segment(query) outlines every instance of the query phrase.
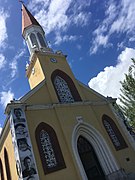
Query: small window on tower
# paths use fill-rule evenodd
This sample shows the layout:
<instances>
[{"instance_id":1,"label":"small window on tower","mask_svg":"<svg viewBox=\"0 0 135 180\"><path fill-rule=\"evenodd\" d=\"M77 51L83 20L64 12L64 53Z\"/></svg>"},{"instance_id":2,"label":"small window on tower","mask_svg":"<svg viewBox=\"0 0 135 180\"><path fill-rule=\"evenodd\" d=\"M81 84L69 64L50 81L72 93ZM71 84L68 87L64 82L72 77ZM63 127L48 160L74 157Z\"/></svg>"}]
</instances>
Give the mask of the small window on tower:
<instances>
[{"instance_id":1,"label":"small window on tower","mask_svg":"<svg viewBox=\"0 0 135 180\"><path fill-rule=\"evenodd\" d=\"M46 47L45 41L43 37L40 33L37 33L37 34L41 47Z\"/></svg>"},{"instance_id":2,"label":"small window on tower","mask_svg":"<svg viewBox=\"0 0 135 180\"><path fill-rule=\"evenodd\" d=\"M30 39L32 44L32 48L37 47L38 47L38 43L36 37L34 33L31 33L30 35Z\"/></svg>"}]
</instances>

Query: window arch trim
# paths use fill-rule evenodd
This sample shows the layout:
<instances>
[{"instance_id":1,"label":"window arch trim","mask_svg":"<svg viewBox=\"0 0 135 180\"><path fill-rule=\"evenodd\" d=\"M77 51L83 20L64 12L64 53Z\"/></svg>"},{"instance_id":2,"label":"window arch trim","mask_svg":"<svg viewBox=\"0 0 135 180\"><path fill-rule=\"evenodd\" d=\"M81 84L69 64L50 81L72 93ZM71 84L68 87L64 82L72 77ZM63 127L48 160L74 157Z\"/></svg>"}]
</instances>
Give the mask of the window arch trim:
<instances>
[{"instance_id":1,"label":"window arch trim","mask_svg":"<svg viewBox=\"0 0 135 180\"><path fill-rule=\"evenodd\" d=\"M110 138L110 139L114 146L116 150L117 151L128 147L128 146L125 141L123 136L122 135L120 131L115 123L112 118L105 114L102 116L102 122L106 131L108 134Z\"/></svg>"},{"instance_id":2,"label":"window arch trim","mask_svg":"<svg viewBox=\"0 0 135 180\"><path fill-rule=\"evenodd\" d=\"M37 49L39 47L36 35L35 33L30 33L29 38L31 43L31 47L34 48L36 47Z\"/></svg>"},{"instance_id":3,"label":"window arch trim","mask_svg":"<svg viewBox=\"0 0 135 180\"><path fill-rule=\"evenodd\" d=\"M65 168L66 168L66 167L62 153L57 137L57 136L53 128L49 125L43 122L39 124L36 129L35 134L37 144L41 160L45 175L46 174ZM52 167L49 168L47 165L47 159L45 157L45 148L43 150L43 146L45 147L45 143L44 146L41 142L40 136L41 132L42 131L46 131L49 136L50 141L49 143L51 144L50 148L52 147L53 150L50 151L53 151L55 156L56 162L57 163L56 166Z\"/></svg>"},{"instance_id":4,"label":"window arch trim","mask_svg":"<svg viewBox=\"0 0 135 180\"><path fill-rule=\"evenodd\" d=\"M56 88L54 82L55 77L58 76L65 80L65 81L67 84L74 99L74 101L82 101L82 100L76 87L73 81L66 73L62 71L57 69L58 70L56 70L52 73L51 78L55 91L60 102L61 102L61 101Z\"/></svg>"},{"instance_id":5,"label":"window arch trim","mask_svg":"<svg viewBox=\"0 0 135 180\"><path fill-rule=\"evenodd\" d=\"M44 38L41 33L37 32L37 34L36 34L38 38L38 40L40 44L41 47L46 47L46 44Z\"/></svg>"}]
</instances>

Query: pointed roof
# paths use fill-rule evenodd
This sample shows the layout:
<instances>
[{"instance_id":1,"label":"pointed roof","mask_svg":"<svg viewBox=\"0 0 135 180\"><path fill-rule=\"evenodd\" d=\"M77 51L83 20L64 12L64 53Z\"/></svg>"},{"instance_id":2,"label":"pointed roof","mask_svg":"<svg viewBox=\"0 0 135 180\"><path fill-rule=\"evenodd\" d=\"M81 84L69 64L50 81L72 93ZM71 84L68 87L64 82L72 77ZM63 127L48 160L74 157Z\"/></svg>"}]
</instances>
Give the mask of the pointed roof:
<instances>
[{"instance_id":1,"label":"pointed roof","mask_svg":"<svg viewBox=\"0 0 135 180\"><path fill-rule=\"evenodd\" d=\"M30 13L24 4L22 4L22 33L24 36L24 32L25 28L30 27L28 26L35 25L40 26L42 28L41 26L31 13Z\"/></svg>"}]
</instances>

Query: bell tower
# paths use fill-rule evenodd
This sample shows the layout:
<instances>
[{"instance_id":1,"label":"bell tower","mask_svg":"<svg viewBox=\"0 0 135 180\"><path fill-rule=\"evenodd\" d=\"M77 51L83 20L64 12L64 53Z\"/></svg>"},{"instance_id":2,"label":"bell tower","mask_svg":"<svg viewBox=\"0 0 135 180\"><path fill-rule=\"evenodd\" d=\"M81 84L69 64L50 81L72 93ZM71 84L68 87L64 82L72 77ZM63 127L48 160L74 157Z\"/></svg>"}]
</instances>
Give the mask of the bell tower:
<instances>
[{"instance_id":1,"label":"bell tower","mask_svg":"<svg viewBox=\"0 0 135 180\"><path fill-rule=\"evenodd\" d=\"M28 46L29 51L30 53L30 57L29 64L27 64L26 70L26 74L28 78L31 89L35 87L44 80L47 84L49 91L51 92L50 95L53 102L57 102L58 100L62 102L67 101L72 102L81 100L81 98L79 94L78 89L79 88L77 84L74 76L66 60L66 55L65 55L60 51L53 52L53 50L52 49L48 47L47 42L44 36L45 35L44 31L42 27L24 5L22 5L22 33L25 40ZM61 94L64 92L64 95ZM57 94L57 98L56 96L55 94Z\"/></svg>"}]
</instances>

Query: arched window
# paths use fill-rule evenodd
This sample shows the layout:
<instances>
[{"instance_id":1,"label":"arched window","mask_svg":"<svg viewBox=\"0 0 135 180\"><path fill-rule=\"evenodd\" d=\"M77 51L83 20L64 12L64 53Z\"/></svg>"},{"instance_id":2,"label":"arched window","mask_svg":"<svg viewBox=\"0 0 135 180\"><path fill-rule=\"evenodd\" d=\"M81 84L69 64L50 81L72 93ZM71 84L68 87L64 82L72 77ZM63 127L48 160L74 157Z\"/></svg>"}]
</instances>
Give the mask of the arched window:
<instances>
[{"instance_id":1,"label":"arched window","mask_svg":"<svg viewBox=\"0 0 135 180\"><path fill-rule=\"evenodd\" d=\"M4 149L4 154L5 164L7 177L8 180L11 180L11 174L10 170L9 161L8 154L6 149Z\"/></svg>"},{"instance_id":2,"label":"arched window","mask_svg":"<svg viewBox=\"0 0 135 180\"><path fill-rule=\"evenodd\" d=\"M59 170L65 168L65 165L63 157L59 144L57 137L55 132L51 126L47 124L42 122L43 123L40 123L36 129L35 134L36 139L39 151L40 156L42 163L45 175L46 174L51 173L51 172Z\"/></svg>"},{"instance_id":3,"label":"arched window","mask_svg":"<svg viewBox=\"0 0 135 180\"><path fill-rule=\"evenodd\" d=\"M33 47L38 47L38 43L36 37L34 33L31 33L30 35L30 39Z\"/></svg>"},{"instance_id":4,"label":"arched window","mask_svg":"<svg viewBox=\"0 0 135 180\"><path fill-rule=\"evenodd\" d=\"M67 102L67 103L70 102L74 102L74 99L68 86L68 85L65 80L60 77L61 76L56 76L54 80L54 84L57 91L58 97L59 95L60 102L64 103Z\"/></svg>"},{"instance_id":5,"label":"arched window","mask_svg":"<svg viewBox=\"0 0 135 180\"><path fill-rule=\"evenodd\" d=\"M42 35L38 32L37 34L41 47L46 47L45 41Z\"/></svg>"},{"instance_id":6,"label":"arched window","mask_svg":"<svg viewBox=\"0 0 135 180\"><path fill-rule=\"evenodd\" d=\"M117 151L128 147L121 133L113 120L108 116L104 114L102 117L102 121L107 133L108 133L109 136L114 146Z\"/></svg>"},{"instance_id":7,"label":"arched window","mask_svg":"<svg viewBox=\"0 0 135 180\"><path fill-rule=\"evenodd\" d=\"M2 162L0 158L0 176L1 180L5 180L4 179L3 167Z\"/></svg>"},{"instance_id":8,"label":"arched window","mask_svg":"<svg viewBox=\"0 0 135 180\"><path fill-rule=\"evenodd\" d=\"M59 70L55 70L52 74L51 79L52 77L52 82L54 87L59 100L62 103L68 103L76 101L81 101L81 98L74 84L74 83L70 77L65 73Z\"/></svg>"},{"instance_id":9,"label":"arched window","mask_svg":"<svg viewBox=\"0 0 135 180\"><path fill-rule=\"evenodd\" d=\"M105 180L105 178L104 174L97 157L95 152L92 146L83 136L79 136L77 143L78 152L82 163L86 174L88 179L89 180Z\"/></svg>"}]
</instances>

